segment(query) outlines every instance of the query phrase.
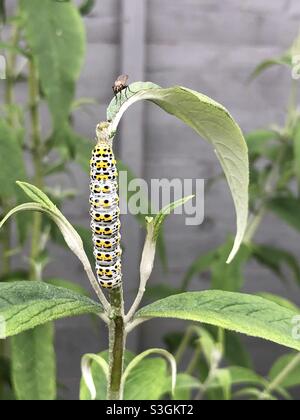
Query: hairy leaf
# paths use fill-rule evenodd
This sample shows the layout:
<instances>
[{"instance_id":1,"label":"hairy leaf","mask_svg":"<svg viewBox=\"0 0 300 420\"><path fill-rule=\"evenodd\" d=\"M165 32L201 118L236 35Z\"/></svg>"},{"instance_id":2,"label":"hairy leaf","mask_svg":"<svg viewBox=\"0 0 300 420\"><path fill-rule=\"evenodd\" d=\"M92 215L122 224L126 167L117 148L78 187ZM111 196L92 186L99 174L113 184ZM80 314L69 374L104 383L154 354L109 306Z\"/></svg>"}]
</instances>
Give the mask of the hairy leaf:
<instances>
[{"instance_id":1,"label":"hairy leaf","mask_svg":"<svg viewBox=\"0 0 300 420\"><path fill-rule=\"evenodd\" d=\"M64 288L57 287L39 282L24 282L20 282L4 283L0 284L0 337L4 338L18 334L22 332L56 319L90 313L100 314L103 311L101 305L84 296L78 294Z\"/></svg>"},{"instance_id":2,"label":"hairy leaf","mask_svg":"<svg viewBox=\"0 0 300 420\"><path fill-rule=\"evenodd\" d=\"M300 350L300 342L292 337L293 319L299 315L297 312L287 309L277 304L257 296L213 290L214 291L196 292L191 292L173 296L156 302L141 309L136 315L136 319L142 318L149 319L156 317L161 318L172 318L196 321L256 337L262 338L295 349Z\"/></svg>"}]
</instances>

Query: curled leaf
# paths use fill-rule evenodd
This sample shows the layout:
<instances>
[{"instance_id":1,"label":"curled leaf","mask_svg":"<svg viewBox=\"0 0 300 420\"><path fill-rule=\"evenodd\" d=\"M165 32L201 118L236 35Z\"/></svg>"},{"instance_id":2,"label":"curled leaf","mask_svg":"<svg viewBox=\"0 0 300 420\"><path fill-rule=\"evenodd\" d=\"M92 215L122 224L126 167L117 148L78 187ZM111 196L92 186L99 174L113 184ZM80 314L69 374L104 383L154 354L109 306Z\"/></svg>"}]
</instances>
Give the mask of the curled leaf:
<instances>
[{"instance_id":1,"label":"curled leaf","mask_svg":"<svg viewBox=\"0 0 300 420\"><path fill-rule=\"evenodd\" d=\"M248 202L249 170L248 151L246 143L240 128L227 110L221 105L210 98L198 92L179 86L164 89L150 82L144 83L139 82L131 85L128 91L124 91L113 100L108 108L107 117L111 124L111 134L114 135L123 115L128 108L135 103L142 100L147 100L157 105L168 113L175 116L193 129L204 139L212 145L223 169L230 188L236 209L237 225L237 233L233 248L227 262L230 263L236 255L243 240L248 220Z\"/></svg>"},{"instance_id":2,"label":"curled leaf","mask_svg":"<svg viewBox=\"0 0 300 420\"><path fill-rule=\"evenodd\" d=\"M82 357L81 366L82 373L82 377L91 395L91 400L96 400L97 396L97 392L92 373L92 362L95 362L102 370L106 378L107 381L108 379L109 371L109 367L107 362L100 355L94 354L87 354Z\"/></svg>"}]
</instances>

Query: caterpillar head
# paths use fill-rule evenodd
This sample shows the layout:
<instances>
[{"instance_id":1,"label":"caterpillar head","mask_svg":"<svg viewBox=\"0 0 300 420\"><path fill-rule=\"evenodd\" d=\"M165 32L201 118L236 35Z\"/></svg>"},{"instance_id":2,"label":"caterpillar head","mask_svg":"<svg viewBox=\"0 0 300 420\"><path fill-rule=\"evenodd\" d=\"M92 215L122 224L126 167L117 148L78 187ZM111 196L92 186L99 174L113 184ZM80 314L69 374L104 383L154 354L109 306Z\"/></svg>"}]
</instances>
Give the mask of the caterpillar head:
<instances>
[{"instance_id":1,"label":"caterpillar head","mask_svg":"<svg viewBox=\"0 0 300 420\"><path fill-rule=\"evenodd\" d=\"M102 122L97 125L96 130L96 134L98 142L99 143L105 143L111 146L112 144L112 140L113 140L110 133L110 123L106 121L107 122Z\"/></svg>"}]
</instances>

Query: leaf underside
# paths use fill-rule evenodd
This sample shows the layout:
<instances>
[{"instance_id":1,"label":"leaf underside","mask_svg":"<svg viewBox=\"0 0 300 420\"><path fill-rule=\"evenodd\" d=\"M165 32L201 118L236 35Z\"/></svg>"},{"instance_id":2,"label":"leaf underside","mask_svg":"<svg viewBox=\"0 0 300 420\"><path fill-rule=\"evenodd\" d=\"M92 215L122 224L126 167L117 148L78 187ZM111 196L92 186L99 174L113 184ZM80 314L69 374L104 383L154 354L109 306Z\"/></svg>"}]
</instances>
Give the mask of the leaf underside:
<instances>
[{"instance_id":1,"label":"leaf underside","mask_svg":"<svg viewBox=\"0 0 300 420\"><path fill-rule=\"evenodd\" d=\"M170 114L178 118L196 131L199 135L213 146L222 167L230 188L235 206L237 219L237 232L235 242L227 262L232 261L242 243L247 225L248 217L249 162L247 145L239 127L230 114L223 106L206 96L202 94L184 87L177 86L166 89L160 87L149 82L143 83L139 82L130 85L130 91L121 93L121 97L112 101L108 109L107 118L111 121L112 133L116 130L123 114L131 105L141 100L147 100L154 103Z\"/></svg>"}]
</instances>

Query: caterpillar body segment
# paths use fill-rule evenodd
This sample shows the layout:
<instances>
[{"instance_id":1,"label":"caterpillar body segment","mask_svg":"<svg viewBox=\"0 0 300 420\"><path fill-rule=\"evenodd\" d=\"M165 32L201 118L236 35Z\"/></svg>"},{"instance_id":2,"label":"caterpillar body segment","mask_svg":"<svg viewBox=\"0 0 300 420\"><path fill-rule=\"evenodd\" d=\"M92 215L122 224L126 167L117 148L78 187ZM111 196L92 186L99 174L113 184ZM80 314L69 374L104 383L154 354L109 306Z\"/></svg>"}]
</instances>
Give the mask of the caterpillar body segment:
<instances>
[{"instance_id":1,"label":"caterpillar body segment","mask_svg":"<svg viewBox=\"0 0 300 420\"><path fill-rule=\"evenodd\" d=\"M108 137L107 123L98 124L97 131L98 141L92 153L92 157L90 163L90 203L91 227L93 235L94 255L96 263L96 271L98 280L101 286L108 289L112 289L120 286L122 282L121 263L121 256L122 252L121 247L119 198L118 191L118 172L116 166L116 162L112 148L112 139Z\"/></svg>"}]
</instances>

